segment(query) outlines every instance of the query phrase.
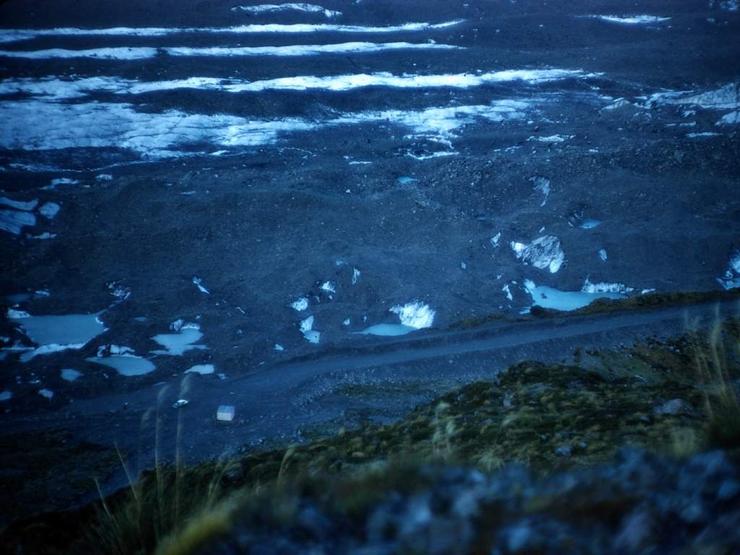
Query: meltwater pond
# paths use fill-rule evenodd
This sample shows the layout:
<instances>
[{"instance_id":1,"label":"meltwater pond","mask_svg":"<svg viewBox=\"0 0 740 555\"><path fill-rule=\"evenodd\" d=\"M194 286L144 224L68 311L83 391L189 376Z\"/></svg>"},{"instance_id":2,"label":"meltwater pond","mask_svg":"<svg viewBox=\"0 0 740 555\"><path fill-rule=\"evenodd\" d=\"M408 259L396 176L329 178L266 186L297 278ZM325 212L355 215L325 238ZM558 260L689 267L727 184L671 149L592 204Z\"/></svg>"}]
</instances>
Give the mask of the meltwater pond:
<instances>
[{"instance_id":1,"label":"meltwater pond","mask_svg":"<svg viewBox=\"0 0 740 555\"><path fill-rule=\"evenodd\" d=\"M177 321L171 326L175 332L170 334L159 334L151 338L156 342L162 346L164 350L152 351L155 354L179 356L190 350L195 350L206 349L206 345L194 344L203 337L199 324L189 323L184 323Z\"/></svg>"},{"instance_id":2,"label":"meltwater pond","mask_svg":"<svg viewBox=\"0 0 740 555\"><path fill-rule=\"evenodd\" d=\"M106 366L116 370L120 375L128 377L145 375L155 370L156 366L150 361L141 357L133 355L114 355L106 357L90 357L85 360Z\"/></svg>"},{"instance_id":3,"label":"meltwater pond","mask_svg":"<svg viewBox=\"0 0 740 555\"><path fill-rule=\"evenodd\" d=\"M364 335L385 336L387 337L402 336L418 330L416 328L400 324L376 324L356 333Z\"/></svg>"},{"instance_id":4,"label":"meltwater pond","mask_svg":"<svg viewBox=\"0 0 740 555\"><path fill-rule=\"evenodd\" d=\"M99 318L101 313L60 315L32 316L26 312L16 311L9 311L8 316L15 323L19 324L24 332L38 347L32 354L41 354L68 349L77 349L81 348L94 338L106 331L104 324ZM24 358L30 358L27 354Z\"/></svg>"},{"instance_id":5,"label":"meltwater pond","mask_svg":"<svg viewBox=\"0 0 740 555\"><path fill-rule=\"evenodd\" d=\"M555 310L566 311L573 311L587 306L598 299L621 299L626 297L623 293L608 291L563 291L547 286L536 286L532 281L527 281L525 285L526 290L532 298L534 306Z\"/></svg>"}]
</instances>

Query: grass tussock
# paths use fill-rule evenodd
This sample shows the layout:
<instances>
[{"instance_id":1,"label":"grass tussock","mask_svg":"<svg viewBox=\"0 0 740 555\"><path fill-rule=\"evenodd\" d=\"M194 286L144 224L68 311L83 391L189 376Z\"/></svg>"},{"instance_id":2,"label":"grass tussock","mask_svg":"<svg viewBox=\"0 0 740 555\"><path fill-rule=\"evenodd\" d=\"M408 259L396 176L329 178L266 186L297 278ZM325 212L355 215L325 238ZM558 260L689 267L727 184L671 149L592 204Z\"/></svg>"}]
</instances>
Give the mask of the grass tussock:
<instances>
[{"instance_id":1,"label":"grass tussock","mask_svg":"<svg viewBox=\"0 0 740 555\"><path fill-rule=\"evenodd\" d=\"M252 514L257 527L261 518L288 523L295 517L294 492L321 497L328 488L334 488L335 513L350 520L390 488L411 488L420 482L413 475L420 462L474 466L488 473L514 461L543 472L608 461L621 446L632 445L684 457L708 446L739 447L740 413L735 385L740 373L738 346L740 323L731 321L714 328L708 336L693 332L671 342L647 341L625 351L584 354L579 365L550 365L528 362L512 366L494 381L469 384L420 407L395 424L368 425L301 444L193 466L160 465L129 485L128 491L101 501L96 519L79 552L112 554L153 553L160 555L184 555L229 530L236 515ZM657 410L675 399L681 410Z\"/></svg>"},{"instance_id":2,"label":"grass tussock","mask_svg":"<svg viewBox=\"0 0 740 555\"><path fill-rule=\"evenodd\" d=\"M729 358L737 359L740 354L740 343L737 339L728 341L725 335L728 331L718 323L711 329L707 342L707 349L696 351L696 367L700 379L705 386L705 408L707 416L707 436L709 443L713 446L729 449L740 449L740 403ZM728 354L728 347L732 350Z\"/></svg>"},{"instance_id":3,"label":"grass tussock","mask_svg":"<svg viewBox=\"0 0 740 555\"><path fill-rule=\"evenodd\" d=\"M211 463L185 469L162 465L133 482L126 491L109 499L101 498L95 521L85 543L91 553L118 555L152 552L153 547L160 544L173 533L179 533L186 530L193 516L207 514L213 517L209 522L211 527L215 527L219 519L218 514L211 511L224 498L226 491L224 478L229 464ZM195 531L190 531L193 536L197 535Z\"/></svg>"}]
</instances>

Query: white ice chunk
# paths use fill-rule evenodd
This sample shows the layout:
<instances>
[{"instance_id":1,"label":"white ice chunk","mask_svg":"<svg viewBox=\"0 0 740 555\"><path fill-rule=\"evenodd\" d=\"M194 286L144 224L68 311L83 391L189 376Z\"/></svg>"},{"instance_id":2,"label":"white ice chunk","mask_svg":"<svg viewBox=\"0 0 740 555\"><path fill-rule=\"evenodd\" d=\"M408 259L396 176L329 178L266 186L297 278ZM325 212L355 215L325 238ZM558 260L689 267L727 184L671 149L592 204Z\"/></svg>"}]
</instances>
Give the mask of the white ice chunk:
<instances>
[{"instance_id":1,"label":"white ice chunk","mask_svg":"<svg viewBox=\"0 0 740 555\"><path fill-rule=\"evenodd\" d=\"M503 233L499 232L497 234L493 236L490 240L491 245L495 248L499 246L500 241L502 234Z\"/></svg>"},{"instance_id":2,"label":"white ice chunk","mask_svg":"<svg viewBox=\"0 0 740 555\"><path fill-rule=\"evenodd\" d=\"M8 308L6 314L8 319L23 319L31 317L29 313L25 311L17 310L19 309Z\"/></svg>"},{"instance_id":3,"label":"white ice chunk","mask_svg":"<svg viewBox=\"0 0 740 555\"><path fill-rule=\"evenodd\" d=\"M627 107L633 106L633 104L624 98L618 98L610 104L604 107L603 110L611 111L621 109Z\"/></svg>"},{"instance_id":4,"label":"white ice chunk","mask_svg":"<svg viewBox=\"0 0 740 555\"><path fill-rule=\"evenodd\" d=\"M740 124L740 111L735 111L724 115L717 123L717 125L735 125Z\"/></svg>"},{"instance_id":5,"label":"white ice chunk","mask_svg":"<svg viewBox=\"0 0 740 555\"><path fill-rule=\"evenodd\" d=\"M104 60L138 60L156 57L158 51L156 48L146 47L109 47L105 48L73 50L56 48L50 49L30 51L14 50L0 50L0 57L10 58L33 59L63 59L84 58Z\"/></svg>"},{"instance_id":6,"label":"white ice chunk","mask_svg":"<svg viewBox=\"0 0 740 555\"><path fill-rule=\"evenodd\" d=\"M66 381L73 382L82 377L82 373L74 369L65 368L60 370L61 378Z\"/></svg>"},{"instance_id":7,"label":"white ice chunk","mask_svg":"<svg viewBox=\"0 0 740 555\"><path fill-rule=\"evenodd\" d=\"M321 286L320 289L326 293L331 294L335 294L336 292L336 286L333 282L329 281L325 281Z\"/></svg>"},{"instance_id":8,"label":"white ice chunk","mask_svg":"<svg viewBox=\"0 0 740 555\"><path fill-rule=\"evenodd\" d=\"M529 137L528 141L534 141L553 144L562 143L574 137L573 135L562 135L554 134L556 135L544 136Z\"/></svg>"},{"instance_id":9,"label":"white ice chunk","mask_svg":"<svg viewBox=\"0 0 740 555\"><path fill-rule=\"evenodd\" d=\"M201 364L199 365L194 365L184 372L187 373L191 373L203 375L209 375L214 374L215 370L215 366L212 364Z\"/></svg>"},{"instance_id":10,"label":"white ice chunk","mask_svg":"<svg viewBox=\"0 0 740 555\"><path fill-rule=\"evenodd\" d=\"M352 285L356 285L359 281L361 275L361 271L357 268L353 268L352 283Z\"/></svg>"},{"instance_id":11,"label":"white ice chunk","mask_svg":"<svg viewBox=\"0 0 740 555\"><path fill-rule=\"evenodd\" d=\"M97 350L97 356L102 357L112 355L134 355L135 353L134 349L126 346L122 346L113 344L99 346Z\"/></svg>"},{"instance_id":12,"label":"white ice chunk","mask_svg":"<svg viewBox=\"0 0 740 555\"><path fill-rule=\"evenodd\" d=\"M403 305L396 305L389 309L390 312L397 314L402 324L415 329L419 329L430 328L433 324L436 313L430 306L420 301L413 301Z\"/></svg>"},{"instance_id":13,"label":"white ice chunk","mask_svg":"<svg viewBox=\"0 0 740 555\"><path fill-rule=\"evenodd\" d=\"M594 219L590 218L582 221L578 226L578 227L582 229L587 230L593 229L601 225L601 221Z\"/></svg>"},{"instance_id":14,"label":"white ice chunk","mask_svg":"<svg viewBox=\"0 0 740 555\"><path fill-rule=\"evenodd\" d=\"M201 293L205 294L210 295L210 291L203 285L203 281L201 278L194 276L192 279L192 283L196 286Z\"/></svg>"},{"instance_id":15,"label":"white ice chunk","mask_svg":"<svg viewBox=\"0 0 740 555\"><path fill-rule=\"evenodd\" d=\"M609 283L603 282L593 283L587 278L582 287L581 291L587 293L617 293L626 294L634 291L634 289L623 284L617 283Z\"/></svg>"},{"instance_id":16,"label":"white ice chunk","mask_svg":"<svg viewBox=\"0 0 740 555\"><path fill-rule=\"evenodd\" d=\"M294 301L290 306L295 310L299 312L306 311L309 305L309 299L305 297L300 297Z\"/></svg>"},{"instance_id":17,"label":"white ice chunk","mask_svg":"<svg viewBox=\"0 0 740 555\"><path fill-rule=\"evenodd\" d=\"M27 236L29 239L40 240L44 240L53 239L58 235L54 233L44 232L43 233L36 235L29 235Z\"/></svg>"},{"instance_id":18,"label":"white ice chunk","mask_svg":"<svg viewBox=\"0 0 740 555\"><path fill-rule=\"evenodd\" d=\"M534 240L528 244L512 241L510 245L517 258L526 264L530 264L539 269L546 269L555 274L561 267L565 261L565 256L558 238L551 235L545 235Z\"/></svg>"},{"instance_id":19,"label":"white ice chunk","mask_svg":"<svg viewBox=\"0 0 740 555\"><path fill-rule=\"evenodd\" d=\"M606 250L604 249L600 249L598 252L599 258L604 262L606 262L608 258L608 255Z\"/></svg>"},{"instance_id":20,"label":"white ice chunk","mask_svg":"<svg viewBox=\"0 0 740 555\"><path fill-rule=\"evenodd\" d=\"M513 296L511 292L509 284L505 284L502 288L502 290L506 295L506 296L509 301L513 301Z\"/></svg>"},{"instance_id":21,"label":"white ice chunk","mask_svg":"<svg viewBox=\"0 0 740 555\"><path fill-rule=\"evenodd\" d=\"M60 205L54 202L48 202L44 204L39 208L39 213L43 216L48 219L53 219L58 213L60 209Z\"/></svg>"},{"instance_id":22,"label":"white ice chunk","mask_svg":"<svg viewBox=\"0 0 740 555\"><path fill-rule=\"evenodd\" d=\"M310 343L314 344L318 344L320 341L320 332L319 332L315 330L311 330L309 331L308 331L303 334L305 339Z\"/></svg>"},{"instance_id":23,"label":"white ice chunk","mask_svg":"<svg viewBox=\"0 0 740 555\"><path fill-rule=\"evenodd\" d=\"M661 23L670 20L670 17L666 17L650 15L636 15L628 16L606 15L591 15L590 17L613 23L629 25L647 25Z\"/></svg>"},{"instance_id":24,"label":"white ice chunk","mask_svg":"<svg viewBox=\"0 0 740 555\"><path fill-rule=\"evenodd\" d=\"M263 4L248 6L235 6L230 9L233 11L241 11L255 14L272 13L290 11L296 11L308 13L317 13L322 15L327 18L333 18L341 16L342 12L327 9L319 5L304 3L284 3L282 4Z\"/></svg>"},{"instance_id":25,"label":"white ice chunk","mask_svg":"<svg viewBox=\"0 0 740 555\"><path fill-rule=\"evenodd\" d=\"M54 392L52 390L45 388L41 388L37 393L43 397L51 401L54 396Z\"/></svg>"}]
</instances>

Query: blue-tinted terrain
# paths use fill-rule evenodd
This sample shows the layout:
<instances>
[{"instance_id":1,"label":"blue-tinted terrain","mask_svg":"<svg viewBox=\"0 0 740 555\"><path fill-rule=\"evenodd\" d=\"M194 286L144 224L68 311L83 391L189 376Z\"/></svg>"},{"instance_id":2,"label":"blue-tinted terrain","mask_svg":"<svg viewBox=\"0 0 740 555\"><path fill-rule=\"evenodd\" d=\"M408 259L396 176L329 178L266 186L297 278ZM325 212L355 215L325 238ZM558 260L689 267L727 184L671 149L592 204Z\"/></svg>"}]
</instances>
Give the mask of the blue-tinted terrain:
<instances>
[{"instance_id":1,"label":"blue-tinted terrain","mask_svg":"<svg viewBox=\"0 0 740 555\"><path fill-rule=\"evenodd\" d=\"M319 4L181 0L175 1L5 0L0 5L0 405L3 470L12 481L26 438L45 454L120 449L134 474L173 459L190 462L311 440L311 431L392 422L457 387L495 378L509 366L529 359L548 364L579 361L575 353L626 349L649 338L663 340L738 314L733 290L740 285L740 18L737 2L724 0L547 2L540 0L328 0ZM87 503L100 495L93 485L54 488L65 476L54 475L46 495L10 496L0 521ZM117 456L93 468L106 495L128 483ZM30 474L42 476L49 468L41 462Z\"/></svg>"}]
</instances>

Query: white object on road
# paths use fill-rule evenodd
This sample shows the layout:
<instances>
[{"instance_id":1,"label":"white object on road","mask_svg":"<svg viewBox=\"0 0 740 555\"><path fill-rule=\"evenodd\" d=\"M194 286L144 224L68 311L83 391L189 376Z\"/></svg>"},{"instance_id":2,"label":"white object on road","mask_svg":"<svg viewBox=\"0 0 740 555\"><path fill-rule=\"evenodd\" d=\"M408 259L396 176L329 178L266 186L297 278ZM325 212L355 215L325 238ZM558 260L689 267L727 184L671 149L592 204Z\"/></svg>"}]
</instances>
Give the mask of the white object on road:
<instances>
[{"instance_id":1,"label":"white object on road","mask_svg":"<svg viewBox=\"0 0 740 555\"><path fill-rule=\"evenodd\" d=\"M235 414L235 407L231 405L220 405L217 410L216 416L218 421L230 422L233 421Z\"/></svg>"}]
</instances>

